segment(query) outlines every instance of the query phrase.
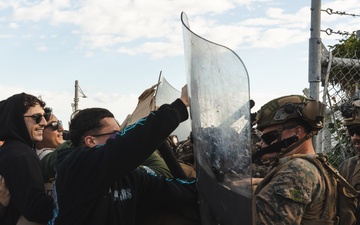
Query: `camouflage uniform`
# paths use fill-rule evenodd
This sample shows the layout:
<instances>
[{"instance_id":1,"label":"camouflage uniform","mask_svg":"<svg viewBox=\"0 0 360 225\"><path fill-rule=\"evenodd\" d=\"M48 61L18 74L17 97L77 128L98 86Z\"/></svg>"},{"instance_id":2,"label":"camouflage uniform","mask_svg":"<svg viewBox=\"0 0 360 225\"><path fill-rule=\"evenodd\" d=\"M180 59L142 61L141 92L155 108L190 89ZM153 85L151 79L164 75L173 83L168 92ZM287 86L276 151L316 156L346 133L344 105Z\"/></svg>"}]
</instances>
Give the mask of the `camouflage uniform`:
<instances>
[{"instance_id":1,"label":"camouflage uniform","mask_svg":"<svg viewBox=\"0 0 360 225\"><path fill-rule=\"evenodd\" d=\"M322 207L317 207L323 205L325 196L326 184L321 174L314 164L302 158L296 158L289 160L284 159L280 159L278 166L271 171L258 186L255 192L256 209L257 213L256 224L300 224L303 218L314 220L321 219L320 216L322 213Z\"/></svg>"},{"instance_id":2,"label":"camouflage uniform","mask_svg":"<svg viewBox=\"0 0 360 225\"><path fill-rule=\"evenodd\" d=\"M340 174L358 191L360 191L360 165L359 154L346 160L340 165L338 169ZM354 99L347 102L340 106L343 118L343 124L348 130L352 128L359 129L360 125L360 99ZM360 224L360 219L359 221L360 213L360 207L359 205L356 213L358 220L356 224Z\"/></svg>"},{"instance_id":3,"label":"camouflage uniform","mask_svg":"<svg viewBox=\"0 0 360 225\"><path fill-rule=\"evenodd\" d=\"M352 157L343 162L339 167L339 172L356 190L360 191L360 166L359 155Z\"/></svg>"},{"instance_id":4,"label":"camouflage uniform","mask_svg":"<svg viewBox=\"0 0 360 225\"><path fill-rule=\"evenodd\" d=\"M355 156L350 158L343 162L339 167L339 172L354 188L358 191L360 191L360 165L359 156L357 155ZM356 217L357 221L355 224L360 225L360 219L359 221L360 213L360 206L358 205L355 213L357 218ZM359 196L358 198L358 202L360 202Z\"/></svg>"},{"instance_id":5,"label":"camouflage uniform","mask_svg":"<svg viewBox=\"0 0 360 225\"><path fill-rule=\"evenodd\" d=\"M306 136L288 147L279 149L279 155L278 163L260 183L256 189L254 194L256 206L256 224L272 225L275 224L313 224L332 225L336 223L334 221L336 206L335 200L332 204L327 204L328 180L327 174L322 173L323 168L318 167L314 163L303 158L290 156L284 157L283 155L290 152L298 146L302 145L305 141L310 139L314 135L323 127L323 118L325 106L320 102L297 95L291 95L278 98L271 101L261 107L256 116L257 127L261 132L268 127L277 125L278 135L276 143L283 140L281 134L285 127L291 125L298 126L300 123L305 131L305 127L309 127L309 131L306 132ZM266 144L271 146L276 139ZM315 156L310 154L302 154L302 156ZM312 149L306 149L310 152L315 151ZM332 188L329 193L334 193ZM331 195L332 199L336 197Z\"/></svg>"},{"instance_id":6,"label":"camouflage uniform","mask_svg":"<svg viewBox=\"0 0 360 225\"><path fill-rule=\"evenodd\" d=\"M339 167L339 172L349 183L354 186L356 190L360 190L360 167L359 156L357 155L348 159L342 163ZM340 108L342 113L344 126L348 129L359 127L360 127L360 100L352 100L354 101L347 102L343 104Z\"/></svg>"}]
</instances>

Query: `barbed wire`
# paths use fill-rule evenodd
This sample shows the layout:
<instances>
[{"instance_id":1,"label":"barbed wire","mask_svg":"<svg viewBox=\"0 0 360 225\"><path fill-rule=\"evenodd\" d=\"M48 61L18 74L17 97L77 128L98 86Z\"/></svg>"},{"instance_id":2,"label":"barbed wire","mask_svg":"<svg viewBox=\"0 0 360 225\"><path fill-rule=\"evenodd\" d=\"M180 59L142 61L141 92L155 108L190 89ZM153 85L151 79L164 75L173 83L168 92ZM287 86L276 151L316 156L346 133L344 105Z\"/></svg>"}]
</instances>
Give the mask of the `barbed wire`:
<instances>
[{"instance_id":1,"label":"barbed wire","mask_svg":"<svg viewBox=\"0 0 360 225\"><path fill-rule=\"evenodd\" d=\"M360 15L353 13L348 13L344 11L343 12L339 11L334 11L333 9L329 8L325 9L327 10L320 10L323 11L329 14L330 15L336 14L339 15L343 16L344 15L356 17L360 17Z\"/></svg>"},{"instance_id":2,"label":"barbed wire","mask_svg":"<svg viewBox=\"0 0 360 225\"><path fill-rule=\"evenodd\" d=\"M347 16L360 17L360 15L353 13L348 13L344 11L334 11L333 9L329 8L328 8L325 10L321 9L321 11L328 13L330 15L336 14L337 15L343 16L343 15ZM320 30L321 32L325 32L328 35L337 34L345 36L352 35L350 34L354 33L354 32L342 31L339 30L337 31L332 30L334 29L328 28L324 30Z\"/></svg>"},{"instance_id":3,"label":"barbed wire","mask_svg":"<svg viewBox=\"0 0 360 225\"><path fill-rule=\"evenodd\" d=\"M336 31L332 30L334 29L328 28L324 30L321 30L319 31L324 32L328 35L335 34L344 35L342 36L347 36L352 34L355 32L340 31L341 30Z\"/></svg>"}]
</instances>

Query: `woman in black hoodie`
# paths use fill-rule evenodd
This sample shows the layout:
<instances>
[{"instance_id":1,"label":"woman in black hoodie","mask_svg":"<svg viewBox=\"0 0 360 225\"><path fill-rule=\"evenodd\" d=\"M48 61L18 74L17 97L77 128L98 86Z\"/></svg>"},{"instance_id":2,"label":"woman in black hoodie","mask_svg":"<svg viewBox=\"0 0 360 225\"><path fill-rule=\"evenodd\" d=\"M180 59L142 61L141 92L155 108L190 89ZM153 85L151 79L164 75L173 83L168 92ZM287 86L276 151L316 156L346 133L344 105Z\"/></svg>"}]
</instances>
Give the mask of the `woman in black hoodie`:
<instances>
[{"instance_id":1,"label":"woman in black hoodie","mask_svg":"<svg viewBox=\"0 0 360 225\"><path fill-rule=\"evenodd\" d=\"M10 203L7 208L5 216L1 219L0 224L9 225L15 225L18 221L21 215L29 221L46 224L52 217L53 203L52 197L45 194L39 158L38 158L34 149L34 142L42 140L43 129L47 124L45 117L47 116L44 111L45 103L41 100L32 95L21 93L12 96L7 99L0 102L0 122L1 126L0 133L0 140L5 142L0 148L0 173L4 178L11 195Z\"/></svg>"}]
</instances>

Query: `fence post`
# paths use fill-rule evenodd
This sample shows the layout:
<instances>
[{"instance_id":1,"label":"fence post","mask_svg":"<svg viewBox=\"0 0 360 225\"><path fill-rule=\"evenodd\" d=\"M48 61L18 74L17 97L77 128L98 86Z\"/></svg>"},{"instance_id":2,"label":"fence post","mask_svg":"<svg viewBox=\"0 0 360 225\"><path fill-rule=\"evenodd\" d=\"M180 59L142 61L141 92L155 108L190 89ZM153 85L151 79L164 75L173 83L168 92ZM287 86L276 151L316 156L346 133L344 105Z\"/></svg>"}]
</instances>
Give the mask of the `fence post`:
<instances>
[{"instance_id":1,"label":"fence post","mask_svg":"<svg viewBox=\"0 0 360 225\"><path fill-rule=\"evenodd\" d=\"M313 99L318 100L319 98L319 85L321 77L321 48L322 44L320 36L321 11L321 0L312 0L311 5L311 25L310 29L309 50L309 77L310 91L310 95Z\"/></svg>"},{"instance_id":2,"label":"fence post","mask_svg":"<svg viewBox=\"0 0 360 225\"><path fill-rule=\"evenodd\" d=\"M322 44L320 36L321 12L321 0L311 0L311 25L310 29L309 50L309 81L310 97L316 100L319 100L319 85L321 77L321 50ZM319 142L318 138L313 138L314 149L318 152L317 147Z\"/></svg>"}]
</instances>

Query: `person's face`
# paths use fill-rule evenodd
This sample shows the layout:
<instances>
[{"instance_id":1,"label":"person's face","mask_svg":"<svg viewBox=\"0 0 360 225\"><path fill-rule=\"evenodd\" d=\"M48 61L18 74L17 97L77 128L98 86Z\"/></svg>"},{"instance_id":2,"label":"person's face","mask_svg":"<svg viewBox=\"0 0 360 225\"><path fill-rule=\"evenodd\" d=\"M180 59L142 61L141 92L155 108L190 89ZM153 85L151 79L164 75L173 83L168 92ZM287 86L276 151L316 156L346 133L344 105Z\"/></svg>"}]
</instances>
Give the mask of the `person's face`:
<instances>
[{"instance_id":1,"label":"person's face","mask_svg":"<svg viewBox=\"0 0 360 225\"><path fill-rule=\"evenodd\" d=\"M272 125L267 127L262 131L261 142L261 148L267 147L268 146L277 142L293 136L296 134L295 129L296 127L287 128L283 129L279 134L279 131L277 129L278 126L276 125ZM268 160L268 159L276 157L278 153L274 152L276 153L272 153L266 154L261 158L264 160Z\"/></svg>"},{"instance_id":2,"label":"person's face","mask_svg":"<svg viewBox=\"0 0 360 225\"><path fill-rule=\"evenodd\" d=\"M115 119L116 118L107 117L102 119L101 118L100 124L101 122L102 126L101 130L96 133L90 134L89 135L85 137L85 141L84 141L87 146L92 147L101 144L105 144L108 138L113 134L119 131L120 131L120 127Z\"/></svg>"},{"instance_id":3,"label":"person's face","mask_svg":"<svg viewBox=\"0 0 360 225\"><path fill-rule=\"evenodd\" d=\"M47 123L43 115L44 115L44 110L38 103L34 106L29 108L24 115L24 120L31 139L33 142L37 141L41 141L43 138L43 132L44 128L47 124ZM38 119L38 121L36 121L36 116Z\"/></svg>"},{"instance_id":4,"label":"person's face","mask_svg":"<svg viewBox=\"0 0 360 225\"><path fill-rule=\"evenodd\" d=\"M63 135L62 131L64 130L62 124L55 115L54 116L53 113L44 129L43 134L43 139L41 142L37 143L37 147L46 148L55 148L59 146L59 145L63 143Z\"/></svg>"},{"instance_id":5,"label":"person's face","mask_svg":"<svg viewBox=\"0 0 360 225\"><path fill-rule=\"evenodd\" d=\"M348 132L351 138L351 141L355 150L358 152L360 152L360 126L355 126L357 127L348 128Z\"/></svg>"}]
</instances>

